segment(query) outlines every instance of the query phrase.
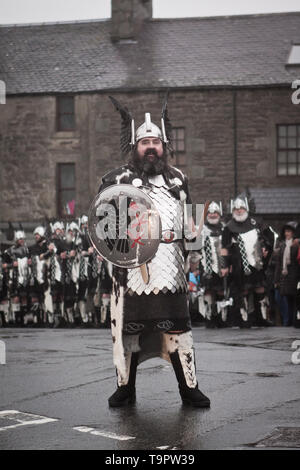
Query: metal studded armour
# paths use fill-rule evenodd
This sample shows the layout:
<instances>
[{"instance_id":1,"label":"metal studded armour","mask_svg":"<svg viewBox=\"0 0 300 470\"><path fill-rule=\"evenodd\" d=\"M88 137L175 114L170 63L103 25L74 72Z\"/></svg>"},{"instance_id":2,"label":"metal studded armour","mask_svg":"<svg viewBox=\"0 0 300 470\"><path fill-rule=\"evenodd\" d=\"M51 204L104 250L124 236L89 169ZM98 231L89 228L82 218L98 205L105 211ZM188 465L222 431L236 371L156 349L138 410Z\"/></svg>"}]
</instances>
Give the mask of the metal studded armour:
<instances>
[{"instance_id":1,"label":"metal studded armour","mask_svg":"<svg viewBox=\"0 0 300 470\"><path fill-rule=\"evenodd\" d=\"M221 234L216 235L204 224L203 232L204 248L203 250L201 262L203 266L205 273L209 275L213 272L219 275L220 274L221 262L220 256L221 248Z\"/></svg>"},{"instance_id":2,"label":"metal studded armour","mask_svg":"<svg viewBox=\"0 0 300 470\"><path fill-rule=\"evenodd\" d=\"M158 175L153 177L149 177L149 187L141 187L153 201L158 212L161 218L163 239L159 246L155 255L147 265L149 274L149 281L147 285L143 280L139 269L128 269L127 280L127 292L131 294L135 293L139 295L144 294L148 295L151 293L158 294L160 291L165 293L170 292L174 293L187 291L187 282L184 270L184 256L182 239L183 237L183 201L177 200L170 191L167 183L162 175ZM174 237L173 241L164 243L164 235L172 234Z\"/></svg>"},{"instance_id":3,"label":"metal studded armour","mask_svg":"<svg viewBox=\"0 0 300 470\"><path fill-rule=\"evenodd\" d=\"M243 267L245 274L249 274L251 271L249 265L260 271L263 267L262 257L261 246L259 239L259 233L257 229L254 229L244 233L240 233L237 238L239 246L242 259Z\"/></svg>"}]
</instances>

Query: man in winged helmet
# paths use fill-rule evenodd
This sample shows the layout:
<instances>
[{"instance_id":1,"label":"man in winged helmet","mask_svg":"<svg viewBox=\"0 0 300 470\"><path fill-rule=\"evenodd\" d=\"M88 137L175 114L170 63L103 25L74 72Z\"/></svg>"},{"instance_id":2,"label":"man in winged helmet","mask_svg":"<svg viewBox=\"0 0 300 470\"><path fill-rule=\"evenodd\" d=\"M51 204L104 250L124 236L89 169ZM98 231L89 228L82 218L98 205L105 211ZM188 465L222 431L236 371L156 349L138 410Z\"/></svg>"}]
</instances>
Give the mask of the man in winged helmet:
<instances>
[{"instance_id":1,"label":"man in winged helmet","mask_svg":"<svg viewBox=\"0 0 300 470\"><path fill-rule=\"evenodd\" d=\"M247 197L237 196L231 203L231 209L232 217L226 225L222 234L222 274L227 276L230 266L232 267L232 276L231 289L234 300L234 304L238 310L238 322L240 327L263 326L272 326L267 317L267 312L268 300L266 294L265 269L269 258L273 250L276 237L275 232L268 226L265 227L254 218L250 216L249 204Z\"/></svg>"},{"instance_id":2,"label":"man in winged helmet","mask_svg":"<svg viewBox=\"0 0 300 470\"><path fill-rule=\"evenodd\" d=\"M200 310L205 319L205 326L209 328L226 326L227 313L227 309L221 302L224 297L224 278L222 278L221 269L222 265L221 250L222 233L224 225L221 219L223 214L221 202L212 201L208 208L206 219L202 233L203 241L203 248L201 251L201 261L200 265L201 269L200 273L201 285L204 290L204 294L203 299L199 302Z\"/></svg>"},{"instance_id":3,"label":"man in winged helmet","mask_svg":"<svg viewBox=\"0 0 300 470\"><path fill-rule=\"evenodd\" d=\"M26 236L25 232L22 228L14 233L14 244L3 253L4 269L12 268L12 280L10 288L11 304L11 321L23 326L26 322L26 317L28 306L27 307L28 302L29 272L28 263L29 251L26 242Z\"/></svg>"},{"instance_id":4,"label":"man in winged helmet","mask_svg":"<svg viewBox=\"0 0 300 470\"><path fill-rule=\"evenodd\" d=\"M191 203L187 179L181 171L168 164L167 157L171 149L171 127L167 112L167 100L163 103L161 124L161 128L152 122L150 113L146 113L144 123L135 131L134 122L127 108L123 107L114 98L109 97L122 117L121 150L123 155L131 154L128 163L110 172L103 177L99 192L113 185L120 184L129 184L144 191L152 200L160 216L162 228L162 236L155 255L147 264L147 280L143 277L140 268L131 268L113 267L113 283L111 303L111 313L114 361L117 373L117 389L109 399L109 406L118 407L134 403L136 398L135 385L137 365L148 358L160 356L172 364L178 382L180 394L183 402L195 407L210 407L210 400L199 390L196 376L195 357L187 299L188 286L184 267L187 255L184 246L184 235L178 237L178 227L183 228L184 205Z\"/></svg>"}]
</instances>

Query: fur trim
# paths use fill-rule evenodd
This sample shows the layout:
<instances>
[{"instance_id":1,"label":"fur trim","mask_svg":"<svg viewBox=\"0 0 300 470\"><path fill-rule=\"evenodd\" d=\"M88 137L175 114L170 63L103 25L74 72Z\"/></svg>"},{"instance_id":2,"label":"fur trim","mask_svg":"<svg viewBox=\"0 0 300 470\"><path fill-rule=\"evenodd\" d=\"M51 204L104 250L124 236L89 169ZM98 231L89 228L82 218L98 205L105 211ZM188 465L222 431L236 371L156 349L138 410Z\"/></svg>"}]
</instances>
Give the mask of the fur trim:
<instances>
[{"instance_id":1,"label":"fur trim","mask_svg":"<svg viewBox=\"0 0 300 470\"><path fill-rule=\"evenodd\" d=\"M193 332L189 331L184 333L178 334L170 334L164 333L163 336L162 345L162 349L164 356L179 350L184 350L193 348L193 340L192 333Z\"/></svg>"},{"instance_id":2,"label":"fur trim","mask_svg":"<svg viewBox=\"0 0 300 470\"><path fill-rule=\"evenodd\" d=\"M177 351L185 378L186 383L189 388L195 388L197 384L195 361L195 354L193 344L193 340L192 333L193 332L189 331L184 333L178 334L163 334L163 351L168 355Z\"/></svg>"},{"instance_id":3,"label":"fur trim","mask_svg":"<svg viewBox=\"0 0 300 470\"><path fill-rule=\"evenodd\" d=\"M123 310L124 300L124 287L117 283L113 277L113 289L111 297L111 329L113 344L113 360L114 364L121 376L126 376L126 363L124 350L122 330L123 328L123 318L124 314Z\"/></svg>"},{"instance_id":4,"label":"fur trim","mask_svg":"<svg viewBox=\"0 0 300 470\"><path fill-rule=\"evenodd\" d=\"M20 312L21 307L20 303L12 303L11 306L11 310L13 314L19 312Z\"/></svg>"},{"instance_id":5,"label":"fur trim","mask_svg":"<svg viewBox=\"0 0 300 470\"><path fill-rule=\"evenodd\" d=\"M190 388L195 388L197 385L196 371L195 362L195 357L194 348L190 348L192 349L183 350L179 349L178 352L180 360L183 370L187 386Z\"/></svg>"}]
</instances>

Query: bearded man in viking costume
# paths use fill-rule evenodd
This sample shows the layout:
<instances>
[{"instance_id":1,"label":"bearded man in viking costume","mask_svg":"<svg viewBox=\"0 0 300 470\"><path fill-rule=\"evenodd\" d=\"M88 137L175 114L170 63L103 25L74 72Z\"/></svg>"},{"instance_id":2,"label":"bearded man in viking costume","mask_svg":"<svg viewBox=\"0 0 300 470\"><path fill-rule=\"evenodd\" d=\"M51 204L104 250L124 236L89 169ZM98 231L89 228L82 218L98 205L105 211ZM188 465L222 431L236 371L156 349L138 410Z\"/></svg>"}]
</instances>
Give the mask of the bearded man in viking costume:
<instances>
[{"instance_id":1,"label":"bearded man in viking costume","mask_svg":"<svg viewBox=\"0 0 300 470\"><path fill-rule=\"evenodd\" d=\"M54 323L54 327L58 327L64 324L64 288L63 261L62 255L67 251L64 233L64 224L57 220L52 227L52 236L48 248L50 253L49 266L50 293L52 299L49 318L51 318L50 324Z\"/></svg>"},{"instance_id":2,"label":"bearded man in viking costume","mask_svg":"<svg viewBox=\"0 0 300 470\"><path fill-rule=\"evenodd\" d=\"M48 287L47 272L47 266L46 261L50 255L47 245L47 241L45 237L45 228L42 226L37 226L34 230L35 243L29 247L30 258L28 264L30 265L31 273L30 287L31 313L33 317L33 322L36 324L46 320L45 314L44 295L45 291Z\"/></svg>"},{"instance_id":3,"label":"bearded man in viking costume","mask_svg":"<svg viewBox=\"0 0 300 470\"><path fill-rule=\"evenodd\" d=\"M26 316L28 308L29 269L28 265L29 251L26 242L26 236L24 230L17 230L14 235L14 244L4 252L4 258L5 268L12 268L11 276L12 275L10 290L11 302L11 316L12 322L23 326L26 322Z\"/></svg>"},{"instance_id":4,"label":"bearded man in viking costume","mask_svg":"<svg viewBox=\"0 0 300 470\"><path fill-rule=\"evenodd\" d=\"M221 253L222 243L222 233L224 226L221 220L222 214L222 204L212 201L209 206L202 234L203 240L203 247L201 251L200 275L201 285L204 289L203 301L199 304L201 307L201 313L205 319L205 326L209 328L225 326L227 318L227 306L225 306L224 293L224 278L221 273L222 265L222 258Z\"/></svg>"},{"instance_id":5,"label":"bearded man in viking costume","mask_svg":"<svg viewBox=\"0 0 300 470\"><path fill-rule=\"evenodd\" d=\"M267 317L267 311L268 301L266 293L265 271L268 259L273 250L274 240L274 233L270 227L265 227L252 217L249 216L249 206L247 198L242 197L238 197L231 201L231 207L232 217L226 225L223 231L222 238L222 274L227 275L230 266L232 273L231 291L234 299L234 304L237 308L239 312L238 322L240 327L263 326L272 326Z\"/></svg>"},{"instance_id":6,"label":"bearded man in viking costume","mask_svg":"<svg viewBox=\"0 0 300 470\"><path fill-rule=\"evenodd\" d=\"M182 172L167 163L167 156L170 146L171 128L167 113L167 101L163 104L161 128L154 124L149 113L145 113L145 121L135 132L133 119L127 108L121 106L115 99L110 98L122 117L121 150L123 154L132 153L128 163L104 176L99 191L100 193L113 185L130 185L142 191L149 197L159 214L161 221L161 235L155 255L144 265L144 269L113 266L113 283L111 303L111 314L114 362L117 373L117 391L108 399L110 407L119 407L135 402L136 397L135 386L136 372L138 364L147 359L159 356L172 363L179 386L179 391L183 402L196 407L210 407L210 400L199 390L196 376L195 357L187 297L188 288L186 274L184 267L187 254L184 249L183 218L185 204L191 203L187 179ZM140 244L137 236L131 246ZM180 227L182 236L178 237ZM92 232L92 217L90 228Z\"/></svg>"}]
</instances>

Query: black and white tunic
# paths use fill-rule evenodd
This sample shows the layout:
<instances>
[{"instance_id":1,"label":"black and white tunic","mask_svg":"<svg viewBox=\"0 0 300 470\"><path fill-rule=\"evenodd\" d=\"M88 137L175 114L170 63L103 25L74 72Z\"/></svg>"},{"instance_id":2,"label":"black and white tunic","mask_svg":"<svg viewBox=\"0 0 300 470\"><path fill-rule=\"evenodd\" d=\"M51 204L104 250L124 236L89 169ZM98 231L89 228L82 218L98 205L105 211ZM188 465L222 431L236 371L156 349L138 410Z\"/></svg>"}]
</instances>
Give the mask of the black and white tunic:
<instances>
[{"instance_id":1,"label":"black and white tunic","mask_svg":"<svg viewBox=\"0 0 300 470\"><path fill-rule=\"evenodd\" d=\"M112 185L119 184L132 184L147 192L147 194L152 200L161 217L162 231L176 231L177 234L181 228L182 236L169 243L161 242L155 255L148 264L149 282L145 285L139 268L126 269L113 266L113 282L111 308L112 330L113 342L118 345L122 340L123 335L163 333L174 330L187 331L191 330L191 325L188 307L188 288L186 275L184 267L187 254L184 248L183 217L185 204L191 204L187 179L180 170L170 166L164 173L159 175L142 177L128 164L114 170L103 177L99 192ZM151 352L151 358L160 354L160 350ZM120 353L120 349L117 345L118 353Z\"/></svg>"},{"instance_id":2,"label":"black and white tunic","mask_svg":"<svg viewBox=\"0 0 300 470\"><path fill-rule=\"evenodd\" d=\"M263 285L265 281L264 271L266 262L263 257L262 248L264 247L269 251L273 249L273 241L274 235L269 227L264 227L253 218L249 217L244 221L238 222L232 218L226 225L223 231L222 238L222 247L228 249L232 268L232 282L239 288L247 286L252 287L258 287Z\"/></svg>"}]
</instances>

